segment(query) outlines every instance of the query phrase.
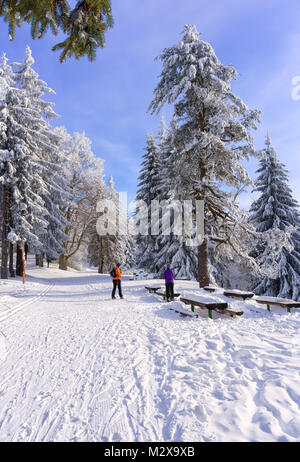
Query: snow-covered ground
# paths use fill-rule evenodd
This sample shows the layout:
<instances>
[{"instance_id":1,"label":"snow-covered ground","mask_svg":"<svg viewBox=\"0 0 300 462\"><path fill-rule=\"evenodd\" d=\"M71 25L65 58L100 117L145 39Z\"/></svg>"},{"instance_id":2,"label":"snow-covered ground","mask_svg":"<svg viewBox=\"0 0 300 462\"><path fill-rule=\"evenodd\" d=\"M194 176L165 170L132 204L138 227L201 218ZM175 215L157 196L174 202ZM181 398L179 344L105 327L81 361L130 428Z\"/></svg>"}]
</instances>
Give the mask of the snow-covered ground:
<instances>
[{"instance_id":1,"label":"snow-covered ground","mask_svg":"<svg viewBox=\"0 0 300 462\"><path fill-rule=\"evenodd\" d=\"M51 268L35 269L30 263L25 288L19 279L0 282L0 441L272 441L300 441L300 313L293 309L291 314L280 308L275 308L270 312L252 300L244 302L227 298L231 308L245 311L241 318L220 317L210 320L204 310L201 318L183 318L155 295L146 293L144 286L158 281L131 281L125 277L123 281L125 300L111 300L111 282L108 276L89 271L82 272L70 271L66 272ZM226 300L222 294L209 294L197 288L197 282L177 281L176 290L192 293L194 288L201 295L220 300Z\"/></svg>"}]
</instances>

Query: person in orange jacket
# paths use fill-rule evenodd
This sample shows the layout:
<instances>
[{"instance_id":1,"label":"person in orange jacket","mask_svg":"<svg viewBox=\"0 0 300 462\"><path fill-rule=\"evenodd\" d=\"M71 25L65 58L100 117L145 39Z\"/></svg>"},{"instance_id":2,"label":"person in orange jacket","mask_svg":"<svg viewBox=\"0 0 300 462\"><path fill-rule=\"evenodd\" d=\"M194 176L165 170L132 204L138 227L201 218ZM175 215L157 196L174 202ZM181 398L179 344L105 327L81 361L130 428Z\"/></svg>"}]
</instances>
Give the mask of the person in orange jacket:
<instances>
[{"instance_id":1,"label":"person in orange jacket","mask_svg":"<svg viewBox=\"0 0 300 462\"><path fill-rule=\"evenodd\" d=\"M123 298L121 284L121 278L122 274L120 268L120 263L116 263L118 264L113 268L114 274L112 277L113 277L113 282L112 299L113 299L117 298L115 296L116 289L118 286L118 289L119 295L121 299Z\"/></svg>"}]
</instances>

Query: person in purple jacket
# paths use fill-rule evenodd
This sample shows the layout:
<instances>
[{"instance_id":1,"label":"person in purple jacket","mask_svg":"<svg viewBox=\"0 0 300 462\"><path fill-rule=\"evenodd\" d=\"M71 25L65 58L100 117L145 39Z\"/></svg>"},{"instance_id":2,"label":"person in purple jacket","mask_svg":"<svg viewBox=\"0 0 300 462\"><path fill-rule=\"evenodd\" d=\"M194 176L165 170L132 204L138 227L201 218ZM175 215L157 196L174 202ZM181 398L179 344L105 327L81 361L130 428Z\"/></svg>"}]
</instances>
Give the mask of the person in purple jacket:
<instances>
[{"instance_id":1,"label":"person in purple jacket","mask_svg":"<svg viewBox=\"0 0 300 462\"><path fill-rule=\"evenodd\" d=\"M170 265L167 265L167 269L165 271L163 275L164 280L165 278L166 293L167 301L174 300L174 273L172 269L170 269Z\"/></svg>"}]
</instances>

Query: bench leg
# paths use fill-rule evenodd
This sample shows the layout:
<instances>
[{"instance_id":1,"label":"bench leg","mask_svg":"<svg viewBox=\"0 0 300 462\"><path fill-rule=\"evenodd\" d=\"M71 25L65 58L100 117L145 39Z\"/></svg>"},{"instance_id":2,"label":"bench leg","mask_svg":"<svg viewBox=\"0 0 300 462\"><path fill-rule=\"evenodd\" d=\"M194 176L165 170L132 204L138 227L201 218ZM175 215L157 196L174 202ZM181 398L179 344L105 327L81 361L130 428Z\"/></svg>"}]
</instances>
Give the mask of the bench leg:
<instances>
[{"instance_id":1,"label":"bench leg","mask_svg":"<svg viewBox=\"0 0 300 462\"><path fill-rule=\"evenodd\" d=\"M194 312L195 312L195 309L193 305L191 305L191 311Z\"/></svg>"},{"instance_id":2,"label":"bench leg","mask_svg":"<svg viewBox=\"0 0 300 462\"><path fill-rule=\"evenodd\" d=\"M267 310L270 311L272 311L270 309L270 305L267 305Z\"/></svg>"},{"instance_id":3,"label":"bench leg","mask_svg":"<svg viewBox=\"0 0 300 462\"><path fill-rule=\"evenodd\" d=\"M289 306L287 309L288 314L289 313L291 313L291 308Z\"/></svg>"},{"instance_id":4,"label":"bench leg","mask_svg":"<svg viewBox=\"0 0 300 462\"><path fill-rule=\"evenodd\" d=\"M211 320L212 318L212 310L210 309L208 309L208 316Z\"/></svg>"}]
</instances>

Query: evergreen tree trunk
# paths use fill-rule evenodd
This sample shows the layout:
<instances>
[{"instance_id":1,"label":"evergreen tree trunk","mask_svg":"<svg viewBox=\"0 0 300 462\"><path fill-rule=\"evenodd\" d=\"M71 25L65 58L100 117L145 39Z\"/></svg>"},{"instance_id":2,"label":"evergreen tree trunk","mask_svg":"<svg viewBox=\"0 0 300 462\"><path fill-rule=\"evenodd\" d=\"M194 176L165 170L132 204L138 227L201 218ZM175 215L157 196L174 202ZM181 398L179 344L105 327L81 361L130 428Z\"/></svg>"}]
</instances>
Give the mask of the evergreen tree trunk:
<instances>
[{"instance_id":1,"label":"evergreen tree trunk","mask_svg":"<svg viewBox=\"0 0 300 462\"><path fill-rule=\"evenodd\" d=\"M8 279L8 249L9 245L7 237L8 235L8 224L7 220L8 216L7 189L6 185L3 185L2 188L2 248L1 271L1 279Z\"/></svg>"},{"instance_id":2,"label":"evergreen tree trunk","mask_svg":"<svg viewBox=\"0 0 300 462\"><path fill-rule=\"evenodd\" d=\"M208 245L206 240L202 240L204 241L198 246L198 265L199 283L199 287L204 287L208 285L209 285L210 279L209 281L208 260Z\"/></svg>"},{"instance_id":3,"label":"evergreen tree trunk","mask_svg":"<svg viewBox=\"0 0 300 462\"><path fill-rule=\"evenodd\" d=\"M39 257L39 267L44 267L44 254L40 254Z\"/></svg>"},{"instance_id":4,"label":"evergreen tree trunk","mask_svg":"<svg viewBox=\"0 0 300 462\"><path fill-rule=\"evenodd\" d=\"M28 251L29 249L27 241L25 244L25 249L24 247L25 253L25 259L27 262Z\"/></svg>"},{"instance_id":5,"label":"evergreen tree trunk","mask_svg":"<svg viewBox=\"0 0 300 462\"><path fill-rule=\"evenodd\" d=\"M210 281L208 263L208 240L203 238L202 243L198 245L198 274L199 286L200 288L209 285ZM201 177L201 181L206 177L207 173L205 166L200 166ZM197 196L197 201L204 201L205 197L205 191L202 190ZM206 227L204 215L202 216L203 223L203 228L202 232L206 233L205 232ZM200 234L200 230L196 230L199 232ZM204 213L204 208L202 212ZM200 121L202 124L201 120Z\"/></svg>"},{"instance_id":6,"label":"evergreen tree trunk","mask_svg":"<svg viewBox=\"0 0 300 462\"><path fill-rule=\"evenodd\" d=\"M103 273L104 260L103 257L102 247L103 241L102 243L102 238L99 238L99 242L98 259L98 272L99 274Z\"/></svg>"},{"instance_id":7,"label":"evergreen tree trunk","mask_svg":"<svg viewBox=\"0 0 300 462\"><path fill-rule=\"evenodd\" d=\"M14 264L14 245L15 244L11 243L9 245L9 272L11 277L15 277Z\"/></svg>"},{"instance_id":8,"label":"evergreen tree trunk","mask_svg":"<svg viewBox=\"0 0 300 462\"><path fill-rule=\"evenodd\" d=\"M36 266L43 267L44 265L44 254L36 254L35 256L35 260ZM24 250L25 256L25 260L27 259L25 246L27 245L25 243Z\"/></svg>"},{"instance_id":9,"label":"evergreen tree trunk","mask_svg":"<svg viewBox=\"0 0 300 462\"><path fill-rule=\"evenodd\" d=\"M25 283L25 273L26 269L25 256L24 241L22 241L21 251L22 259L22 279L24 285Z\"/></svg>"},{"instance_id":10,"label":"evergreen tree trunk","mask_svg":"<svg viewBox=\"0 0 300 462\"><path fill-rule=\"evenodd\" d=\"M9 245L9 269L10 277L15 277L14 264L14 244L10 242ZM11 188L8 192L7 190L8 198L9 210L11 210L13 200L12 197L12 193ZM9 213L9 217L8 217L11 230L13 227L13 221L11 213Z\"/></svg>"},{"instance_id":11,"label":"evergreen tree trunk","mask_svg":"<svg viewBox=\"0 0 300 462\"><path fill-rule=\"evenodd\" d=\"M21 245L18 244L17 246L17 250L16 267L16 275L22 277L23 275L23 269L24 271L23 265L22 250Z\"/></svg>"},{"instance_id":12,"label":"evergreen tree trunk","mask_svg":"<svg viewBox=\"0 0 300 462\"><path fill-rule=\"evenodd\" d=\"M67 269L67 264L68 258L65 254L61 254L59 258L59 269L64 270L66 271Z\"/></svg>"}]
</instances>

